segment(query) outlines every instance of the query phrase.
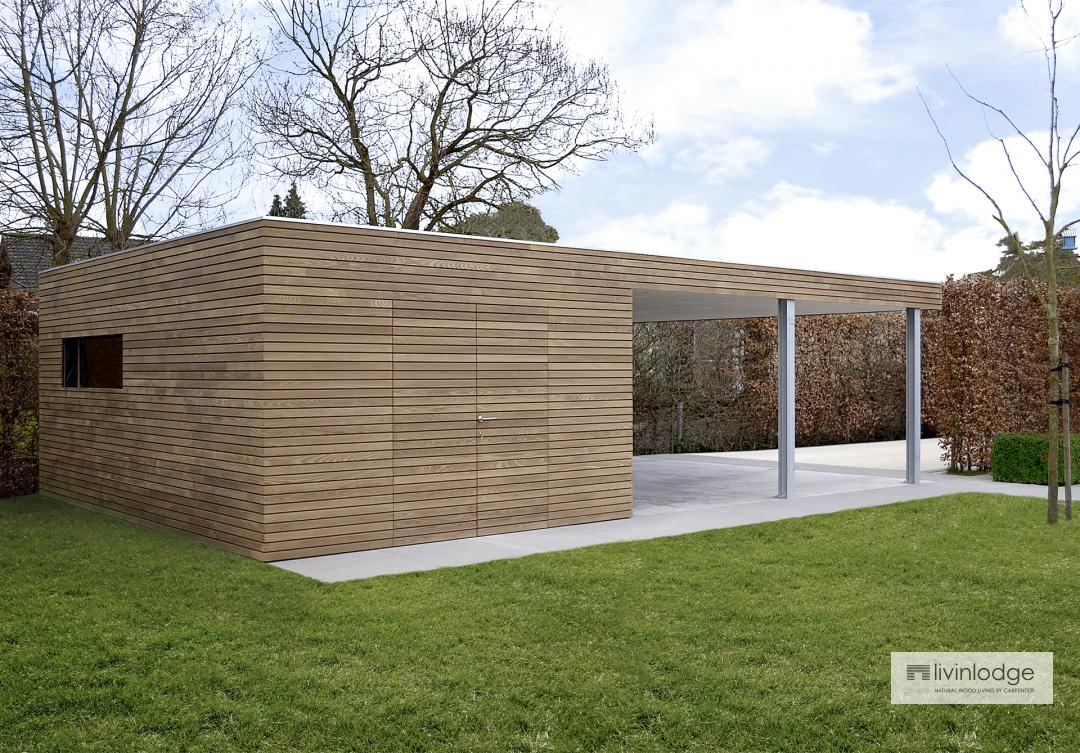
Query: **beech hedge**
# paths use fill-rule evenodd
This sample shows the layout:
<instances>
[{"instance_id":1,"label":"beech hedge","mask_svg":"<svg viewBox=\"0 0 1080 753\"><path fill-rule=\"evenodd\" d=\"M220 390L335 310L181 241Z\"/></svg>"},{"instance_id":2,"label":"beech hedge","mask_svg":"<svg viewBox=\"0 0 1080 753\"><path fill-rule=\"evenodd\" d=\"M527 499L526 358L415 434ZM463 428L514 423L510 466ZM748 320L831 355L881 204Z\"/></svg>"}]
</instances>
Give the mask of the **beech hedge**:
<instances>
[{"instance_id":1,"label":"beech hedge","mask_svg":"<svg viewBox=\"0 0 1080 753\"><path fill-rule=\"evenodd\" d=\"M923 436L937 436L946 462L957 470L989 470L994 435L1046 431L1048 372L1045 313L1032 287L1024 280L1005 281L974 275L944 282L942 311L926 311L923 320ZM776 447L776 339L775 318L740 320L647 323L635 325L634 402L635 452L716 451ZM801 446L904 438L904 316L898 313L798 317L796 324L796 442ZM1080 287L1064 287L1058 292L1062 319L1062 353L1073 356L1072 395L1080 394Z\"/></svg>"},{"instance_id":2,"label":"beech hedge","mask_svg":"<svg viewBox=\"0 0 1080 753\"><path fill-rule=\"evenodd\" d=\"M38 459L38 386L37 335L38 308L36 296L0 290L0 498L32 493L37 489Z\"/></svg>"},{"instance_id":3,"label":"beech hedge","mask_svg":"<svg viewBox=\"0 0 1080 753\"><path fill-rule=\"evenodd\" d=\"M924 422L934 427L951 468L966 470L989 470L994 464L991 456L994 436L1001 434L1045 433L1048 421L1048 397L1049 367L1046 314L1027 280L1001 281L974 275L946 281L943 290L943 309L939 312L928 312L924 318L923 379ZM1063 287L1058 291L1061 316L1061 353L1072 357L1071 391L1075 395L1080 386L1080 287Z\"/></svg>"}]
</instances>

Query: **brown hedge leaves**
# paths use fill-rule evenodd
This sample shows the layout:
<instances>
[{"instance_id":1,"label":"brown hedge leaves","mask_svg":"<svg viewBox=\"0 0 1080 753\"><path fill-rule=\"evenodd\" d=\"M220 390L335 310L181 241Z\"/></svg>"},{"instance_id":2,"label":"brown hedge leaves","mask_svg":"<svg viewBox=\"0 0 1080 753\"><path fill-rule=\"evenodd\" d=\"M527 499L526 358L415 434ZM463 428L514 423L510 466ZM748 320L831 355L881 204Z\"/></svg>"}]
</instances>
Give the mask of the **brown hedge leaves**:
<instances>
[{"instance_id":1,"label":"brown hedge leaves","mask_svg":"<svg viewBox=\"0 0 1080 753\"><path fill-rule=\"evenodd\" d=\"M776 322L772 319L645 323L635 327L635 452L642 453L682 451L717 451L776 447ZM796 438L800 446L902 438L904 425L903 314L798 317L796 325ZM678 442L678 402L683 402L683 442Z\"/></svg>"},{"instance_id":2,"label":"brown hedge leaves","mask_svg":"<svg viewBox=\"0 0 1080 753\"><path fill-rule=\"evenodd\" d=\"M945 281L942 312L926 312L923 319L923 378L924 436L939 435L945 458L958 469L989 469L992 437L1000 432L1045 431L1047 418L1048 363L1046 315L1026 280L998 281L980 275ZM776 324L772 318L707 322L668 322L637 325L635 336L635 451L641 453L683 451L717 451L776 447ZM898 439L904 436L904 315L890 314L798 317L796 337L796 443L803 445ZM1080 287L1061 290L1062 352L1080 358ZM677 403L683 402L683 440L677 441ZM1079 362L1073 376L1072 393L1077 393Z\"/></svg>"},{"instance_id":3,"label":"brown hedge leaves","mask_svg":"<svg viewBox=\"0 0 1080 753\"><path fill-rule=\"evenodd\" d=\"M951 467L967 470L989 470L991 444L994 433L1027 431L1046 432L1049 372L1046 313L1025 280L998 281L977 275L957 280L951 278L945 283L942 312L927 315L924 320L924 413L927 423L936 429ZM1080 289L1063 287L1060 291L1062 330L1062 354L1079 354ZM1074 374L1071 383L1074 390L1077 384Z\"/></svg>"},{"instance_id":4,"label":"brown hedge leaves","mask_svg":"<svg viewBox=\"0 0 1080 753\"><path fill-rule=\"evenodd\" d=\"M37 419L38 399L36 334L37 330L37 301L34 295L0 290L0 498L30 493L37 489Z\"/></svg>"}]
</instances>

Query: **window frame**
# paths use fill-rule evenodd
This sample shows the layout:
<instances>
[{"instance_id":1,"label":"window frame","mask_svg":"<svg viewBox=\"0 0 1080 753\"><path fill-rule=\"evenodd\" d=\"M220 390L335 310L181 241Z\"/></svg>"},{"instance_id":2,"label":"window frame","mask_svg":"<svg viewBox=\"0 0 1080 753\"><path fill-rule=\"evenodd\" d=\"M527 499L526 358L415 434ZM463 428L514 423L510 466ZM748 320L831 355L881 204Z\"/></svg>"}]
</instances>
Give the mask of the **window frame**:
<instances>
[{"instance_id":1,"label":"window frame","mask_svg":"<svg viewBox=\"0 0 1080 753\"><path fill-rule=\"evenodd\" d=\"M61 373L62 386L67 389L119 391L124 387L124 347L122 334L107 334L105 335L63 337L61 345L62 354ZM118 383L106 386L88 384L91 370L87 366L87 342L113 340L117 342L118 347L117 351L119 360L116 370L119 376Z\"/></svg>"}]
</instances>

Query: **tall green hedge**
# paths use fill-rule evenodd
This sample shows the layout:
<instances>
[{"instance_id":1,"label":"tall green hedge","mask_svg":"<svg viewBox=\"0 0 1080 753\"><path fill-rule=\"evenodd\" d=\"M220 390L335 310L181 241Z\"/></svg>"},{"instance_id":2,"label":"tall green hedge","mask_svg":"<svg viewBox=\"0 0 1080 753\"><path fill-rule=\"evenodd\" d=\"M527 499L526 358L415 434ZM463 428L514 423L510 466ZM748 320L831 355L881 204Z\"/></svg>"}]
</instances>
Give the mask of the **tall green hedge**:
<instances>
[{"instance_id":1,"label":"tall green hedge","mask_svg":"<svg viewBox=\"0 0 1080 753\"><path fill-rule=\"evenodd\" d=\"M38 369L37 362L37 296L23 293L12 293L0 288L0 498L31 493L36 490L38 465L37 448Z\"/></svg>"},{"instance_id":2,"label":"tall green hedge","mask_svg":"<svg viewBox=\"0 0 1080 753\"><path fill-rule=\"evenodd\" d=\"M1045 434L1024 433L998 434L993 438L991 454L992 475L995 481L1002 481L1037 484L1046 484L1048 477L1047 461L1048 455L1048 440ZM1080 483L1080 436L1072 435L1072 469L1073 483ZM1059 450L1059 475L1063 469L1063 440Z\"/></svg>"}]
</instances>

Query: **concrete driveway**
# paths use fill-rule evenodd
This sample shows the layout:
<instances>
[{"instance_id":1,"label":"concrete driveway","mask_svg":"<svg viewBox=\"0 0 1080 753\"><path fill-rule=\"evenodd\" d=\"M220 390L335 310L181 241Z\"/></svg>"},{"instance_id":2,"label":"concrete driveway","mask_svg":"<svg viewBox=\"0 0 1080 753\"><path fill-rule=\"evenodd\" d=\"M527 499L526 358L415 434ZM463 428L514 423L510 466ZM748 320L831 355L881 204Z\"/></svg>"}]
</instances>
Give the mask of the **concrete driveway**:
<instances>
[{"instance_id":1,"label":"concrete driveway","mask_svg":"<svg viewBox=\"0 0 1080 753\"><path fill-rule=\"evenodd\" d=\"M652 514L662 511L697 509L708 506L768 500L776 496L776 450L717 453L694 453L640 456L634 458L634 514ZM801 448L796 448L795 500L825 495L854 493L903 485L905 466L905 442L896 441ZM922 440L921 466L925 479L930 480L945 474L946 467L935 439Z\"/></svg>"},{"instance_id":2,"label":"concrete driveway","mask_svg":"<svg viewBox=\"0 0 1080 753\"><path fill-rule=\"evenodd\" d=\"M972 477L947 475L938 460L935 440L925 440L922 450L924 477L919 485L904 484L904 442L797 449L795 495L787 500L776 499L776 451L644 456L634 458L634 513L632 518L336 555L275 562L275 566L327 582L357 579L465 565L621 541L634 541L881 505L965 491L1001 493L1023 496L1045 496L1045 486L996 483L987 476Z\"/></svg>"},{"instance_id":3,"label":"concrete driveway","mask_svg":"<svg viewBox=\"0 0 1080 753\"><path fill-rule=\"evenodd\" d=\"M903 475L906 461L905 442L901 440L811 447L797 447L795 453L796 463L805 467L824 465L834 467L868 470L896 471ZM937 439L922 439L921 444L921 471L926 472L945 472L947 465L941 458L942 452ZM718 457L733 460L758 460L776 463L776 450L756 450L735 452L694 454L699 457Z\"/></svg>"}]
</instances>

